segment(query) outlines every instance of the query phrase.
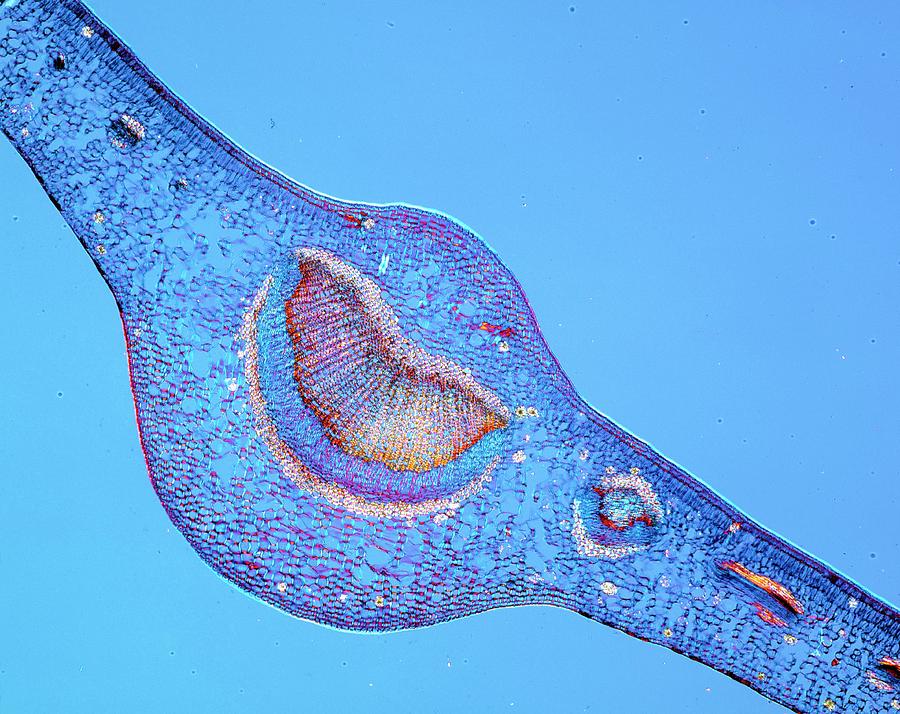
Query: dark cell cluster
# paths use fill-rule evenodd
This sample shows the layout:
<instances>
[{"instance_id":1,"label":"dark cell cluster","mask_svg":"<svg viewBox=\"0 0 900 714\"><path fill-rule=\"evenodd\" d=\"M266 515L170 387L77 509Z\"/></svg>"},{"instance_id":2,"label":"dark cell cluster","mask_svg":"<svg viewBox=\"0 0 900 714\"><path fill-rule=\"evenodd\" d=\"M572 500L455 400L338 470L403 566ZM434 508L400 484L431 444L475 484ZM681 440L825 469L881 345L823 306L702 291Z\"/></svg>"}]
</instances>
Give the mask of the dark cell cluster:
<instances>
[{"instance_id":1,"label":"dark cell cluster","mask_svg":"<svg viewBox=\"0 0 900 714\"><path fill-rule=\"evenodd\" d=\"M302 187L250 157L182 103L77 0L6 0L0 3L0 127L33 170L107 282L121 310L140 436L153 486L173 522L208 566L245 591L295 616L340 628L373 631L418 627L510 604L558 605L700 660L796 711L877 712L900 708L900 618L895 610L749 520L696 480L582 401L548 350L519 284L478 235L446 215L400 204L381 206L337 201Z\"/></svg>"}]
</instances>

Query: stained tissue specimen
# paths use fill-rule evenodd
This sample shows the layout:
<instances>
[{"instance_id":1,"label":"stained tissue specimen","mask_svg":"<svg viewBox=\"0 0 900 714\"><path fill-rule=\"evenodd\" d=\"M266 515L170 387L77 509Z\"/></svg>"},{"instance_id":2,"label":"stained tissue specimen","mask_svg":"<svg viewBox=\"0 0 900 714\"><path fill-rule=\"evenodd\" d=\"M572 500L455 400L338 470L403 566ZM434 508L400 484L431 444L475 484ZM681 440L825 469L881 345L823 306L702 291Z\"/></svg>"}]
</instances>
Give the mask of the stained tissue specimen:
<instances>
[{"instance_id":1,"label":"stained tissue specimen","mask_svg":"<svg viewBox=\"0 0 900 714\"><path fill-rule=\"evenodd\" d=\"M6 0L0 4L0 124L96 263L121 308L140 435L153 486L173 522L208 565L247 592L297 617L352 630L378 631L422 626L500 606L538 602L562 606L704 662L796 711L877 712L900 708L900 618L896 610L757 525L665 458L581 401L548 350L517 281L474 233L445 215L405 205L374 206L333 200L298 185L247 155L177 99L77 0Z\"/></svg>"},{"instance_id":2,"label":"stained tissue specimen","mask_svg":"<svg viewBox=\"0 0 900 714\"><path fill-rule=\"evenodd\" d=\"M351 511L380 516L425 513L449 507L479 488L499 460L503 434L511 416L507 408L465 370L447 358L430 354L403 335L395 315L376 284L356 269L322 249L298 249L264 281L245 317L241 337L245 343L245 376L257 421L257 429L288 475L304 490L313 491Z\"/></svg>"}]
</instances>

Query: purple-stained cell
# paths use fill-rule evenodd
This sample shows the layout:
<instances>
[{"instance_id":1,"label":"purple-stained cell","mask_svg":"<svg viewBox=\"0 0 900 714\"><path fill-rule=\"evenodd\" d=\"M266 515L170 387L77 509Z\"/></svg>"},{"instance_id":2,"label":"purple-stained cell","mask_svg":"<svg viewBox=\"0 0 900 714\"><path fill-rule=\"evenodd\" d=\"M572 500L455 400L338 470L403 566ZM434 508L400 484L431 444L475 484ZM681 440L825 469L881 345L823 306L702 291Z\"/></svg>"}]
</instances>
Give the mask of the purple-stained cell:
<instances>
[{"instance_id":1,"label":"purple-stained cell","mask_svg":"<svg viewBox=\"0 0 900 714\"><path fill-rule=\"evenodd\" d=\"M339 201L303 187L249 156L179 100L77 0L6 0L0 3L0 124L91 256L118 301L124 327L140 437L153 487L172 521L208 566L248 593L297 617L340 628L373 632L418 627L499 607L521 604L558 605L701 661L795 711L877 712L900 708L900 615L894 608L753 522L683 470L583 402L546 346L520 285L480 237L449 216L405 204L375 205Z\"/></svg>"}]
</instances>

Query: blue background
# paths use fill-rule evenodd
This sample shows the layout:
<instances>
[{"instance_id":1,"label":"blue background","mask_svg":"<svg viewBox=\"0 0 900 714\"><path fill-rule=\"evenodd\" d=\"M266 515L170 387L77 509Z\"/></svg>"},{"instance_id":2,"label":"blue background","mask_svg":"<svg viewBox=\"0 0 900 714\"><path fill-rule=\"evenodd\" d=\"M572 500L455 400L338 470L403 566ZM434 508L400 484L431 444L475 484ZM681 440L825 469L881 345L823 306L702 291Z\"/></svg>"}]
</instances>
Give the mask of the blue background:
<instances>
[{"instance_id":1,"label":"blue background","mask_svg":"<svg viewBox=\"0 0 900 714\"><path fill-rule=\"evenodd\" d=\"M250 151L296 178L332 195L372 201L402 200L450 212L480 232L521 279L555 354L586 398L759 520L891 601L900 601L898 472L900 421L900 193L900 10L890 3L763 2L719 12L688 3L629 3L627 7L573 2L265 2L158 0L152 4L96 0L91 5L173 89ZM5 142L0 142L0 297L3 404L0 427L0 711L433 712L774 712L783 710L712 670L559 609L531 608L498 611L420 631L378 636L343 634L290 618L242 595L204 566L170 524L150 488L137 438L120 324L112 296L26 167Z\"/></svg>"}]
</instances>

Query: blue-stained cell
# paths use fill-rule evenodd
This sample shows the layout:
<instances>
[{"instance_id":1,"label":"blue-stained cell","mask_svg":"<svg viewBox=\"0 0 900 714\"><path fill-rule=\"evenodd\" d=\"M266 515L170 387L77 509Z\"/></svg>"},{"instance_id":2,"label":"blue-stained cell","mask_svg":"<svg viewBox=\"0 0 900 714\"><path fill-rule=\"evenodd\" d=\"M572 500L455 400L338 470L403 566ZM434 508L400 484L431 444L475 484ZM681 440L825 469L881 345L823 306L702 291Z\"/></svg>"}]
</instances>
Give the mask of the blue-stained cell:
<instances>
[{"instance_id":1,"label":"blue-stained cell","mask_svg":"<svg viewBox=\"0 0 900 714\"><path fill-rule=\"evenodd\" d=\"M92 14L76 0L7 0L0 5L0 127L25 159L108 283L119 305L125 332L140 437L154 489L172 521L207 565L246 592L294 616L339 628L371 632L420 627L506 605L555 604L699 660L795 711L877 712L900 708L900 615L894 608L759 526L681 469L582 401L549 351L519 284L480 237L450 216L408 205L372 205L336 200L299 185L245 153L176 97Z\"/></svg>"}]
</instances>

